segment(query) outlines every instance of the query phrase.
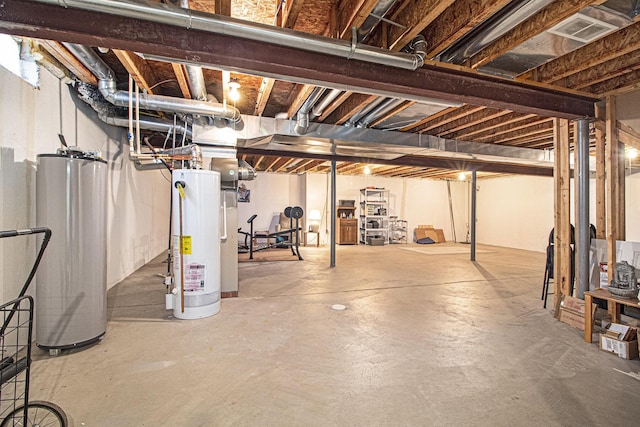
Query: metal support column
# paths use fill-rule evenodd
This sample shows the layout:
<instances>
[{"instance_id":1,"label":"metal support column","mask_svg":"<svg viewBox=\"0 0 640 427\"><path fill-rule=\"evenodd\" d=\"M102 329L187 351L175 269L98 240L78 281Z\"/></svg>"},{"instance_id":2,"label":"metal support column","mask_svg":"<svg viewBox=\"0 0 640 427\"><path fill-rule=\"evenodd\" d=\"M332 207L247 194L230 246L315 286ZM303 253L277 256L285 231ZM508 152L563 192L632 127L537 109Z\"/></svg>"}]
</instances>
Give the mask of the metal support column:
<instances>
[{"instance_id":1,"label":"metal support column","mask_svg":"<svg viewBox=\"0 0 640 427\"><path fill-rule=\"evenodd\" d=\"M471 205L471 222L470 226L471 232L471 250L470 261L476 261L476 204L477 182L477 174L474 169L472 172Z\"/></svg>"},{"instance_id":2,"label":"metal support column","mask_svg":"<svg viewBox=\"0 0 640 427\"><path fill-rule=\"evenodd\" d=\"M336 221L335 217L336 207L336 161L332 159L331 164L331 208L332 216L330 232L330 267L335 267L336 249Z\"/></svg>"},{"instance_id":3,"label":"metal support column","mask_svg":"<svg viewBox=\"0 0 640 427\"><path fill-rule=\"evenodd\" d=\"M578 298L584 299L584 292L589 289L589 264L590 242L589 217L589 124L588 119L583 118L576 121L576 131L577 137L576 142L577 162L576 166L577 176L577 201L576 224L576 271Z\"/></svg>"}]
</instances>

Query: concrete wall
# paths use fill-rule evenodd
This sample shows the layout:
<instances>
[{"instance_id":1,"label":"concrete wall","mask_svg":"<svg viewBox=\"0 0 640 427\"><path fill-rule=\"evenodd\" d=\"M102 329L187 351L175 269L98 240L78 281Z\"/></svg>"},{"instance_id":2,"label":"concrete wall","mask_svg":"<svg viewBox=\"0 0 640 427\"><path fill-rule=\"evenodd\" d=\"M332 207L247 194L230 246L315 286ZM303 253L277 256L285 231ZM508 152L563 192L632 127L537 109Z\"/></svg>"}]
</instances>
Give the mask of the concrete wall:
<instances>
[{"instance_id":1,"label":"concrete wall","mask_svg":"<svg viewBox=\"0 0 640 427\"><path fill-rule=\"evenodd\" d=\"M100 149L109 164L107 199L108 211L108 233L107 285L111 287L166 249L168 234L169 191L168 172L153 171L137 172L127 157L126 136L124 130L103 125L88 107L71 96L68 88L45 70L41 70L41 84L37 90L0 66L0 183L0 230L22 229L46 224L35 224L35 182L37 154L54 152L60 145L57 134L63 133L69 145L77 145L86 150ZM0 300L6 301L16 296L28 273L41 240L30 236L4 239L0 240ZM28 293L35 295L35 286Z\"/></svg>"},{"instance_id":2,"label":"concrete wall","mask_svg":"<svg viewBox=\"0 0 640 427\"><path fill-rule=\"evenodd\" d=\"M251 203L239 203L239 226L248 231L246 220L253 214L259 215L254 223L255 230L263 230L273 226L272 218L288 206L301 205L305 211L305 216L312 210L319 210L323 218L320 225L321 243L327 243L333 214L330 203L330 182L329 174L311 174L290 176L268 173L258 173L258 179L244 183L251 191ZM359 208L360 189L373 186L390 190L388 213L408 221L409 231L421 224L430 224L443 229L448 240L452 240L453 236L450 217L446 181L418 180L369 176L359 176L337 175L337 200L354 200ZM468 218L467 208L468 184L461 182L451 182L454 217L458 241L464 240Z\"/></svg>"}]
</instances>

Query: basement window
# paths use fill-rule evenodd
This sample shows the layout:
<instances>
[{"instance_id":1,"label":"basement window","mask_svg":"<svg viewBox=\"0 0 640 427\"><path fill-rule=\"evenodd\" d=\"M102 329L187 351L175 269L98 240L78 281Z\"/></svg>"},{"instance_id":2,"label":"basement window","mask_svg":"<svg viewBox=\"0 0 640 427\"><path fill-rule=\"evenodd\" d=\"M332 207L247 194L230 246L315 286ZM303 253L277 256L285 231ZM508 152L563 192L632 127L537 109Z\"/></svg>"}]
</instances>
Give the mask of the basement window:
<instances>
[{"instance_id":1,"label":"basement window","mask_svg":"<svg viewBox=\"0 0 640 427\"><path fill-rule=\"evenodd\" d=\"M0 34L0 65L37 89L39 86L39 67L30 52L29 45L19 39L9 35L4 34Z\"/></svg>"}]
</instances>

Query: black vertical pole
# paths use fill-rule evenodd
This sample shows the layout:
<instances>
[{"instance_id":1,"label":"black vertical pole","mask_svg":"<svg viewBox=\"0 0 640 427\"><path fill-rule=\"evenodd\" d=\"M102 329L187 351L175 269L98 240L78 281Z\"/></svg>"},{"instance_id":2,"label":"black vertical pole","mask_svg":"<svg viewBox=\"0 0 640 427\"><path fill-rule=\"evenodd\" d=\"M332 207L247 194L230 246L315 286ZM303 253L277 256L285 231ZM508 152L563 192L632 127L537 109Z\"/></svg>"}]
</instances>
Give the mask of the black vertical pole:
<instances>
[{"instance_id":1,"label":"black vertical pole","mask_svg":"<svg viewBox=\"0 0 640 427\"><path fill-rule=\"evenodd\" d=\"M332 216L330 234L330 267L335 267L336 249L336 221L335 217L336 207L336 161L332 159L331 164L331 208Z\"/></svg>"},{"instance_id":2,"label":"black vertical pole","mask_svg":"<svg viewBox=\"0 0 640 427\"><path fill-rule=\"evenodd\" d=\"M471 261L476 261L476 204L477 182L477 175L475 169L472 172L472 178L471 201L471 258L470 256Z\"/></svg>"}]
</instances>

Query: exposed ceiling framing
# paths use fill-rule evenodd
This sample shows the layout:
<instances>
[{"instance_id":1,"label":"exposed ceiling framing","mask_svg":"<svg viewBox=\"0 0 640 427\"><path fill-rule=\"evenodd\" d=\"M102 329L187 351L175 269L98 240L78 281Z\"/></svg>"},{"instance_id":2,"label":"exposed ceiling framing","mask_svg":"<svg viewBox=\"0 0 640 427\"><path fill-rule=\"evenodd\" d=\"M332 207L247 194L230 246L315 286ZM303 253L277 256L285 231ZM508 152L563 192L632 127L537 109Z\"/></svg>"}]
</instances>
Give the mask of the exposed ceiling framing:
<instances>
[{"instance_id":1,"label":"exposed ceiling framing","mask_svg":"<svg viewBox=\"0 0 640 427\"><path fill-rule=\"evenodd\" d=\"M220 34L135 18L126 19L96 10L85 10L60 6L55 2L16 0L3 2L0 12L0 32L33 38L77 79L95 86L97 79L59 43L64 41L111 49L100 56L116 71L118 81L125 83L128 73L147 93L191 99L192 95L183 64L203 65L207 91L219 100L226 100L225 82L234 77L242 86L242 98L235 104L244 115L293 118L317 85L343 90L318 116L311 117L314 122L343 126L381 96L407 100L367 122L368 126L383 128L397 122L399 131L495 145L550 150L553 145L552 117L569 118L593 116L593 104L607 95L625 93L640 88L640 31L637 4L630 0L551 0L526 19L514 23L496 39L469 55L461 66L438 61L437 55L474 36L507 6L513 8L515 1L460 0L390 1L383 17L379 16L366 41L368 45L398 52L418 34L427 42L427 61L416 72L272 44L267 40L250 40L231 34ZM190 0L189 7L195 11L218 14L278 28L351 41L353 29L368 23L380 0L295 0L281 3L275 0ZM357 156L333 157L339 161L339 174L362 174L368 165L372 175L423 178L454 178L459 171L475 169L483 176L510 173L542 173L535 168L477 162L407 155L391 161ZM618 28L588 43L577 44L556 39L553 45L571 46L567 51L540 52L540 60L531 52L526 70L510 80L484 74L506 60L515 61L513 53L532 40L550 36L545 31L577 13L590 13ZM257 169L281 173L299 173L328 170L327 158L299 153L240 148L239 153ZM637 129L619 130L626 144L637 143ZM180 5L179 0L163 0L168 8ZM435 108L429 99L452 103ZM169 62L154 60L152 55L173 59Z\"/></svg>"}]
</instances>

